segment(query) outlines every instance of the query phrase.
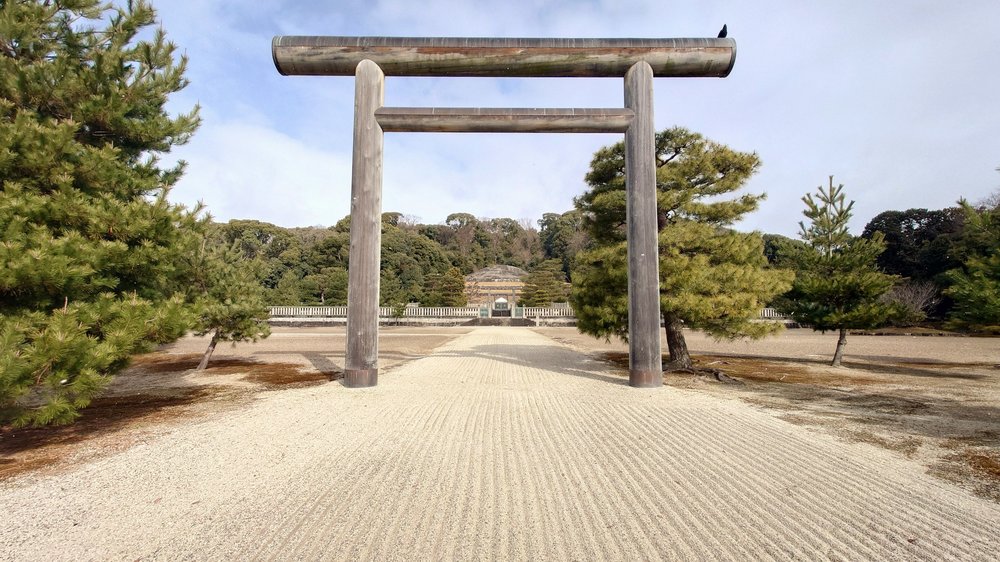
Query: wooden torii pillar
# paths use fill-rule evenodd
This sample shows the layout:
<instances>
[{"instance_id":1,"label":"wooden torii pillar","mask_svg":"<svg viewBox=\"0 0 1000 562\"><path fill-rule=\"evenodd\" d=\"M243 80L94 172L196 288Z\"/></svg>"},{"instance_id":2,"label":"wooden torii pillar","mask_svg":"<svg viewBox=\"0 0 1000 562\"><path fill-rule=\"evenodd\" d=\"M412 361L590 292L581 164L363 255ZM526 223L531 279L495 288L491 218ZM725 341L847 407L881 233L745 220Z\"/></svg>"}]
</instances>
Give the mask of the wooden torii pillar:
<instances>
[{"instance_id":1,"label":"wooden torii pillar","mask_svg":"<svg viewBox=\"0 0 1000 562\"><path fill-rule=\"evenodd\" d=\"M272 40L273 63L282 75L356 76L346 359L344 385L352 388L377 385L383 132L612 132L625 134L630 368L629 385L636 387L662 387L660 322L652 77L726 77L735 64L736 44L731 38L685 39L398 38L382 37L278 36ZM384 108L384 76L509 77L624 77L624 108L587 109Z\"/></svg>"}]
</instances>

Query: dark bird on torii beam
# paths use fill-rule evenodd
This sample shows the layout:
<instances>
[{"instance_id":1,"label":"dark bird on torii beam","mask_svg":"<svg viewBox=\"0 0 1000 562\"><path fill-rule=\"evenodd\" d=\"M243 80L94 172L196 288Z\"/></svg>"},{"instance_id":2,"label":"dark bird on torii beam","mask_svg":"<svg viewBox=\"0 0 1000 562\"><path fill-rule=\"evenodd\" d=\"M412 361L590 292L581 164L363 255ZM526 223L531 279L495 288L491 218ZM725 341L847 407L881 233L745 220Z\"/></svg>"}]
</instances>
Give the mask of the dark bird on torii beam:
<instances>
[{"instance_id":1,"label":"dark bird on torii beam","mask_svg":"<svg viewBox=\"0 0 1000 562\"><path fill-rule=\"evenodd\" d=\"M726 24L724 24L718 35L718 38L726 38L728 33Z\"/></svg>"}]
</instances>

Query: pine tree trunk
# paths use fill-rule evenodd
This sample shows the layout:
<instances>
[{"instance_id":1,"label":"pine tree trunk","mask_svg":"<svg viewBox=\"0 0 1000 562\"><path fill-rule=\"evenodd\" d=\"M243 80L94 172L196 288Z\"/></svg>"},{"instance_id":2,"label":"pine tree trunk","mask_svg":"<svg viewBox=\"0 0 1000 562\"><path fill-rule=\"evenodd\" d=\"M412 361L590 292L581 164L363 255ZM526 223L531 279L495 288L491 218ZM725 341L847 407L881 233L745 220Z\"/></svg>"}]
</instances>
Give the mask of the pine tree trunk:
<instances>
[{"instance_id":1,"label":"pine tree trunk","mask_svg":"<svg viewBox=\"0 0 1000 562\"><path fill-rule=\"evenodd\" d=\"M218 331L215 331L208 347L196 370L202 370L206 369L210 359L213 353L218 341Z\"/></svg>"},{"instance_id":2,"label":"pine tree trunk","mask_svg":"<svg viewBox=\"0 0 1000 562\"><path fill-rule=\"evenodd\" d=\"M673 314L664 314L664 321L666 336L670 358L670 362L665 366L664 370L669 371L687 369L693 369L693 364L683 334L683 323L680 318Z\"/></svg>"},{"instance_id":3,"label":"pine tree trunk","mask_svg":"<svg viewBox=\"0 0 1000 562\"><path fill-rule=\"evenodd\" d=\"M841 362L847 342L847 328L840 328L838 342L831 366L837 367L841 366Z\"/></svg>"}]
</instances>

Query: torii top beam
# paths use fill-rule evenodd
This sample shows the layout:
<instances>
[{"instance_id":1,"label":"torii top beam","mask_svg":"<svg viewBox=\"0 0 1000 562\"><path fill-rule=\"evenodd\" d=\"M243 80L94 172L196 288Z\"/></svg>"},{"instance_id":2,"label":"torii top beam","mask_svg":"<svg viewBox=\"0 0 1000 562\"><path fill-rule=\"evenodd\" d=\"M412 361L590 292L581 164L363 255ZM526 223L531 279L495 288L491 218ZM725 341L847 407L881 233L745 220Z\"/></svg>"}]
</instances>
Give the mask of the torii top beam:
<instances>
[{"instance_id":1,"label":"torii top beam","mask_svg":"<svg viewBox=\"0 0 1000 562\"><path fill-rule=\"evenodd\" d=\"M729 38L633 39L473 38L346 37L336 36L275 36L272 42L272 55L277 70L284 75L316 75L353 76L359 63L367 58L378 64L386 76L525 77L622 77L636 62L647 61L656 77L726 77L735 64L736 42Z\"/></svg>"}]
</instances>

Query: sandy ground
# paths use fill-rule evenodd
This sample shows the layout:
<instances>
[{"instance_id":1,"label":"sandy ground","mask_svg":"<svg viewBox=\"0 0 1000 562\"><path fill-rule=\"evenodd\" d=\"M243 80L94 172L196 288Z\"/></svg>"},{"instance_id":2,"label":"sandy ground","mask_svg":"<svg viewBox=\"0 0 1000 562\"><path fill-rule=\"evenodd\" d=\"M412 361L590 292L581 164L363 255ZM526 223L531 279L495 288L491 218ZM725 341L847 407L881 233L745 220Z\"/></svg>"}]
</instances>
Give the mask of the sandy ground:
<instances>
[{"instance_id":1,"label":"sandy ground","mask_svg":"<svg viewBox=\"0 0 1000 562\"><path fill-rule=\"evenodd\" d=\"M738 378L743 384L729 385L707 382L705 378L673 374L665 377L666 384L765 407L783 419L852 442L866 442L921 463L931 474L952 481L979 495L1000 502L1000 338L893 336L849 336L843 369L828 366L836 345L836 335L795 328L759 341L717 341L699 332L685 332L689 347L699 366L717 369ZM627 377L627 346L617 341L607 342L583 335L572 328L545 328L538 331L580 351L618 366L619 375Z\"/></svg>"},{"instance_id":2,"label":"sandy ground","mask_svg":"<svg viewBox=\"0 0 1000 562\"><path fill-rule=\"evenodd\" d=\"M105 392L86 409L80 419L68 426L33 429L0 428L0 480L31 471L57 472L149 440L178 424L221 415L261 398L270 392L323 384L342 375L346 337L343 327L311 328L274 327L269 338L253 343L219 343L207 370L195 371L210 338L189 336L152 353L134 357L130 368L119 374ZM379 349L380 368L384 373L409 361L425 356L444 343L469 332L470 328L444 327L413 329L381 327Z\"/></svg>"},{"instance_id":3,"label":"sandy ground","mask_svg":"<svg viewBox=\"0 0 1000 562\"><path fill-rule=\"evenodd\" d=\"M481 328L449 335L433 354L386 370L376 388L347 390L337 383L258 393L237 407L168 424L125 448L54 472L34 471L0 481L0 558L13 560L416 559L949 559L990 560L1000 548L1000 505L927 473L922 463L870 443L852 443L814 428L784 420L778 410L714 395L716 387L632 389L609 363L526 328ZM288 354L281 361L315 362ZM278 345L285 355L295 335Z\"/></svg>"},{"instance_id":4,"label":"sandy ground","mask_svg":"<svg viewBox=\"0 0 1000 562\"><path fill-rule=\"evenodd\" d=\"M321 371L339 371L343 369L346 340L346 330L342 327L272 327L272 333L268 338L254 343L220 343L213 355L214 360L249 357L266 362L288 362ZM407 361L423 357L430 351L455 337L470 332L470 327L406 327L380 326L379 363L381 370L389 370ZM209 342L207 337L187 337L165 348L171 354L203 354Z\"/></svg>"}]
</instances>

